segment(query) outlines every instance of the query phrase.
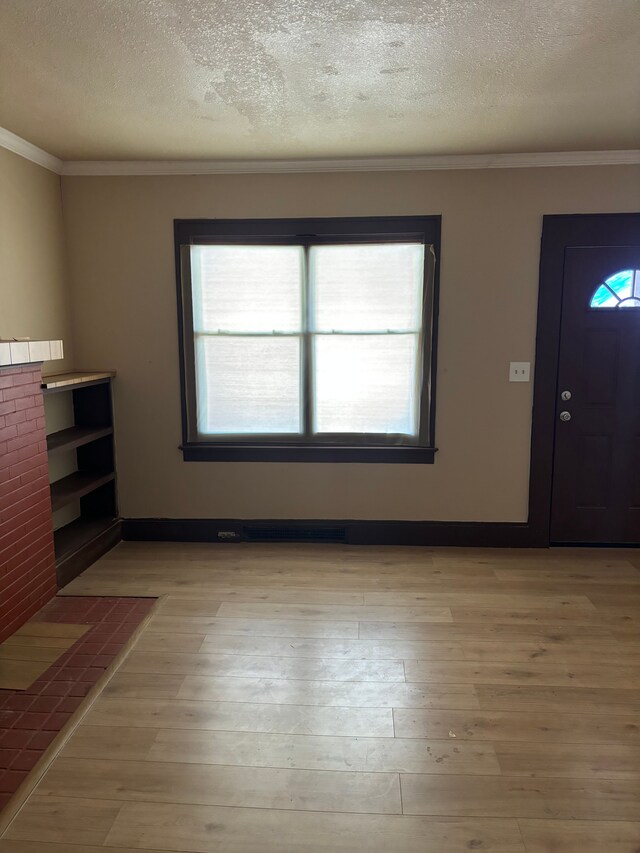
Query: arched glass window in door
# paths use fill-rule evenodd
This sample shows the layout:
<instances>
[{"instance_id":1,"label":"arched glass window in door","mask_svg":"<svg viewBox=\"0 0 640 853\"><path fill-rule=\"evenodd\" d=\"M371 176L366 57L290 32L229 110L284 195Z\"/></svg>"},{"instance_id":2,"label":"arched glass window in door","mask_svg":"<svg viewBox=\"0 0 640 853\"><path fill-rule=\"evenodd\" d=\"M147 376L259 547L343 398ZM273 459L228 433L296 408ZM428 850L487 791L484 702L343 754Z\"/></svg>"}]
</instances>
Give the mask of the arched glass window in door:
<instances>
[{"instance_id":1,"label":"arched glass window in door","mask_svg":"<svg viewBox=\"0 0 640 853\"><path fill-rule=\"evenodd\" d=\"M617 273L607 278L595 291L591 299L590 305L591 309L612 308L640 308L640 270L628 269Z\"/></svg>"}]
</instances>

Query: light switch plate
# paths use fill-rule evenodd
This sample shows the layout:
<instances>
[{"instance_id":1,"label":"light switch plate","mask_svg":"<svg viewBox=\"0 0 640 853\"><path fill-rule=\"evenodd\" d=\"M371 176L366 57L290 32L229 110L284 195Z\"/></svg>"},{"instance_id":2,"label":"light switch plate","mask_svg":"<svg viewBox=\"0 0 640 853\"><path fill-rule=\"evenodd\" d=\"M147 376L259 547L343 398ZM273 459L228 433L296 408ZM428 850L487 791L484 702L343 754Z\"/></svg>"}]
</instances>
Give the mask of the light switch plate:
<instances>
[{"instance_id":1,"label":"light switch plate","mask_svg":"<svg viewBox=\"0 0 640 853\"><path fill-rule=\"evenodd\" d=\"M509 375L509 382L530 382L530 369L531 365L530 362L510 362Z\"/></svg>"}]
</instances>

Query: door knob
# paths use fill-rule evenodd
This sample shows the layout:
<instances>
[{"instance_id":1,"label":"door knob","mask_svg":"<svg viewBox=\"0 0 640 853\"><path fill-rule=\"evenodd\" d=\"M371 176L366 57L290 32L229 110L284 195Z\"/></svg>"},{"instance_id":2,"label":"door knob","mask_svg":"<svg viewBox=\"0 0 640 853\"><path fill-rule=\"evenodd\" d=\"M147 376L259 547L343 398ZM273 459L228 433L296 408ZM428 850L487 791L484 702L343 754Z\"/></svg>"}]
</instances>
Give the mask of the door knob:
<instances>
[{"instance_id":1,"label":"door knob","mask_svg":"<svg viewBox=\"0 0 640 853\"><path fill-rule=\"evenodd\" d=\"M572 416L570 412L566 411L562 411L559 416L561 421L566 422L570 421Z\"/></svg>"}]
</instances>

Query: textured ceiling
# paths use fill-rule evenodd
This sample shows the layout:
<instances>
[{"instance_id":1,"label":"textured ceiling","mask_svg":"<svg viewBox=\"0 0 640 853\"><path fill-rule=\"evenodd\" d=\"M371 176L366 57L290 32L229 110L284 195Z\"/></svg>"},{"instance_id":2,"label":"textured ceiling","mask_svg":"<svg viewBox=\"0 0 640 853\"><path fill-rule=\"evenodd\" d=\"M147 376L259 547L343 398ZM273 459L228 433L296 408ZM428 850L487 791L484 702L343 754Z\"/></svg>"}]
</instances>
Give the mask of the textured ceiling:
<instances>
[{"instance_id":1,"label":"textured ceiling","mask_svg":"<svg viewBox=\"0 0 640 853\"><path fill-rule=\"evenodd\" d=\"M640 4L634 0L259 0L0 0L0 125L64 159L291 158L616 149L637 147L640 139Z\"/></svg>"}]
</instances>

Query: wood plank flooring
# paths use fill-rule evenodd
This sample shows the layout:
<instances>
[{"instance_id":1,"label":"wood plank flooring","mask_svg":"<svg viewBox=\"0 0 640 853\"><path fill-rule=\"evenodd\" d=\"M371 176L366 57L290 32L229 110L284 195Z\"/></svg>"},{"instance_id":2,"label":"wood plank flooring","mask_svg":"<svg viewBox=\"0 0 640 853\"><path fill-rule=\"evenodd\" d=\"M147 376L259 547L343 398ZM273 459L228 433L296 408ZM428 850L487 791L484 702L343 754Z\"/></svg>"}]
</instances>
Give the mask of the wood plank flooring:
<instances>
[{"instance_id":1,"label":"wood plank flooring","mask_svg":"<svg viewBox=\"0 0 640 853\"><path fill-rule=\"evenodd\" d=\"M162 853L467 853L640 853L640 551L569 549L543 551L393 548L299 545L224 545L123 543L65 589L69 595L154 595L163 596L141 636L0 839L0 853ZM31 648L59 649L55 639L22 643L22 660L33 663Z\"/></svg>"}]
</instances>

